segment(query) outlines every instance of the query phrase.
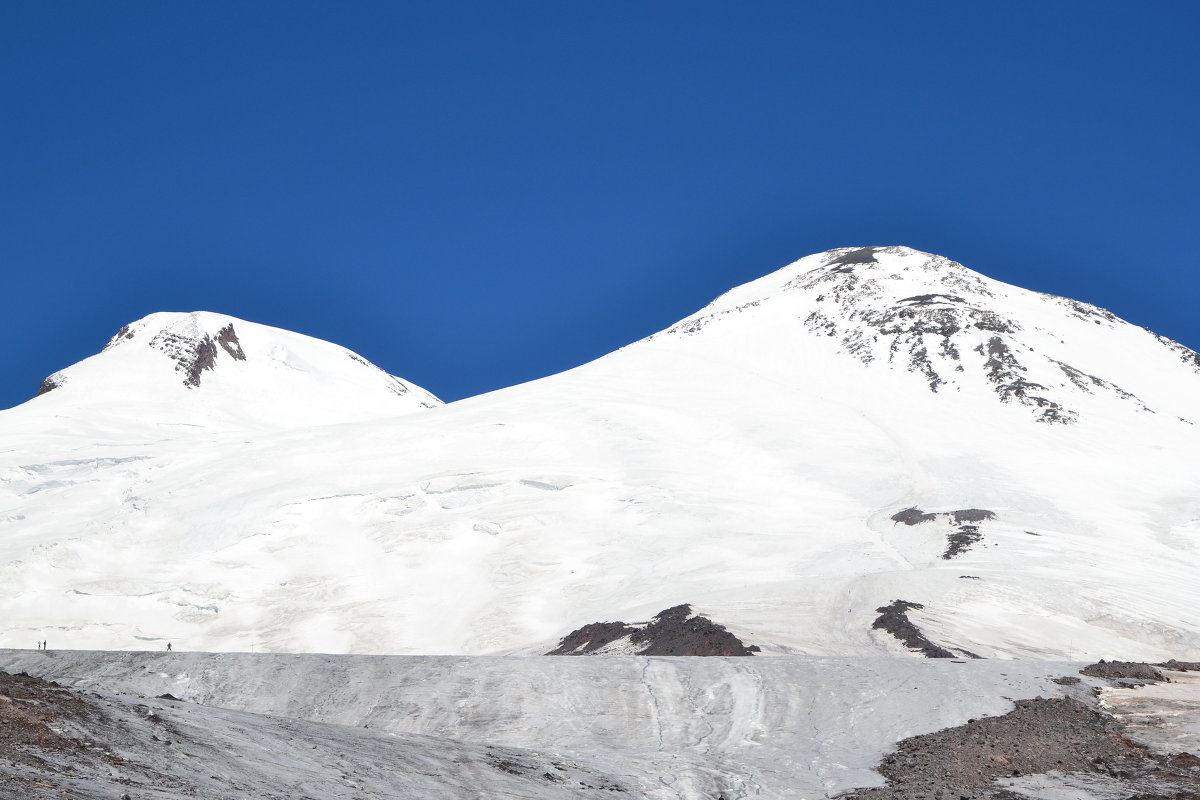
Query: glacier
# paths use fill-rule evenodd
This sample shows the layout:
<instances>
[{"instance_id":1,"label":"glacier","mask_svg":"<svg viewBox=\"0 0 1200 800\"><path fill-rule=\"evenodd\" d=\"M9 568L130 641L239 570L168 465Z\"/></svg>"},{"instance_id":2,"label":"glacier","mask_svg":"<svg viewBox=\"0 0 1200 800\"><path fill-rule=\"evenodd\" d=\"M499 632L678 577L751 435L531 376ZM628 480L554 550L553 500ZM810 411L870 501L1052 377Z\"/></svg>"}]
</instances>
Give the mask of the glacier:
<instances>
[{"instance_id":1,"label":"glacier","mask_svg":"<svg viewBox=\"0 0 1200 800\"><path fill-rule=\"evenodd\" d=\"M1200 650L1194 586L1200 563L1200 442L1194 421L1200 397L1200 363L1195 352L1093 306L998 283L948 259L902 247L854 247L814 254L732 291L666 330L565 373L449 404L334 345L216 314L154 315L130 326L107 350L57 374L49 391L0 415L0 597L6 616L0 645L122 650L166 646L185 650L489 655L545 653L572 629L600 620L646 620L664 608L687 603L769 657L913 655L901 641L872 625L889 603L910 603L909 619L937 646L986 658L1088 659L1194 657ZM196 371L151 343L166 331L196 352L211 341L213 367ZM989 512L965 538L951 515L972 509ZM913 526L894 519L910 508L933 519ZM244 359L218 340L231 325Z\"/></svg>"}]
</instances>

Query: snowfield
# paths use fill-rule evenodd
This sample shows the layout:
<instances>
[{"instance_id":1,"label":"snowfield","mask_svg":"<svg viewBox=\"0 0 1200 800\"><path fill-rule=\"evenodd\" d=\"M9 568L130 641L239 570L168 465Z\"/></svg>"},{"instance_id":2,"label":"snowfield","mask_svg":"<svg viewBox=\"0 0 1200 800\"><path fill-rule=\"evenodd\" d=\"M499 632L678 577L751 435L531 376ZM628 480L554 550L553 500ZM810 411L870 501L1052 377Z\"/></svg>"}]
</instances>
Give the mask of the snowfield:
<instances>
[{"instance_id":1,"label":"snowfield","mask_svg":"<svg viewBox=\"0 0 1200 800\"><path fill-rule=\"evenodd\" d=\"M0 415L0 646L25 647L46 638L54 648L221 650L399 654L533 654L547 652L568 632L595 621L643 621L684 602L763 651L750 665L688 668L764 671L770 655L907 656L905 645L872 624L895 599L922 605L908 616L938 646L991 659L1200 658L1196 576L1200 571L1200 362L1193 351L1091 306L998 283L942 257L895 247L840 249L808 257L734 290L670 329L569 372L447 405L331 344L217 315L154 315L131 326L103 352L52 377L48 392ZM955 521L966 509L991 512L978 522Z\"/></svg>"}]
</instances>

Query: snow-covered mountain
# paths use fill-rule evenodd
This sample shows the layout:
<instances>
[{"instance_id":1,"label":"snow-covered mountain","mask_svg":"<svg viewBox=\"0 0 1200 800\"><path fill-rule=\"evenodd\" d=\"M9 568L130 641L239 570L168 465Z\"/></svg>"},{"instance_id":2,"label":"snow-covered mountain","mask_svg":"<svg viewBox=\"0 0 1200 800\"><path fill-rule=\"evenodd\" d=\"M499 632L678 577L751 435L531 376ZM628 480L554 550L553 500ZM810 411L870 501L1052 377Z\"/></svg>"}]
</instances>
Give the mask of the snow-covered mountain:
<instances>
[{"instance_id":1,"label":"snow-covered mountain","mask_svg":"<svg viewBox=\"0 0 1200 800\"><path fill-rule=\"evenodd\" d=\"M69 418L74 424L111 425L116 436L134 427L209 433L229 429L276 429L364 420L441 406L441 401L424 390L387 373L347 349L308 336L209 312L155 313L121 328L98 354L45 378L34 401L9 412L22 417Z\"/></svg>"},{"instance_id":2,"label":"snow-covered mountain","mask_svg":"<svg viewBox=\"0 0 1200 800\"><path fill-rule=\"evenodd\" d=\"M906 372L934 392L992 396L994 400L1027 408L1040 423L1074 423L1083 409L1113 410L1116 403L1144 412L1195 415L1200 355L1176 342L1127 323L1105 309L1074 300L1033 292L993 281L946 258L899 247L834 250L802 261L738 288L666 331L666 335L695 335L705 330L708 347L738 351L737 357L761 357L763 368L787 372L790 366L774 361L784 340L797 339L810 359L817 351L800 330L832 339L835 351L869 365L886 365L889 372ZM730 329L714 334L705 329L724 326L731 315L745 317ZM1120 386L1122 382L1145 394L1146 399Z\"/></svg>"},{"instance_id":3,"label":"snow-covered mountain","mask_svg":"<svg viewBox=\"0 0 1200 800\"><path fill-rule=\"evenodd\" d=\"M182 648L415 653L547 653L568 633L599 621L648 621L662 609L687 604L763 653L853 654L920 651L987 656L1193 658L1200 652L1195 583L1200 561L1200 362L1195 352L1092 306L999 283L944 258L902 247L837 249L808 257L737 289L659 334L566 373L418 413L330 415L358 404L309 406L304 391L272 389L286 370L257 373L255 388L237 396L231 375L275 351L254 343L248 323L233 321L244 363L221 340L226 318L202 319L187 340L215 354L211 371L162 352L159 322L61 374L60 387L0 417L0 597L7 614L0 645L17 646L45 637L61 647L131 648L169 641ZM67 401L91 364L140 342L163 366L149 381L166 377L181 404L210 395L275 423L231 427L192 415L187 433L159 424L150 438L141 412L115 415L131 394L111 379L118 371L96 367L95 388ZM313 360L306 378L346 387ZM400 412L436 402L414 387ZM287 397L289 415L270 413L271 396Z\"/></svg>"}]
</instances>

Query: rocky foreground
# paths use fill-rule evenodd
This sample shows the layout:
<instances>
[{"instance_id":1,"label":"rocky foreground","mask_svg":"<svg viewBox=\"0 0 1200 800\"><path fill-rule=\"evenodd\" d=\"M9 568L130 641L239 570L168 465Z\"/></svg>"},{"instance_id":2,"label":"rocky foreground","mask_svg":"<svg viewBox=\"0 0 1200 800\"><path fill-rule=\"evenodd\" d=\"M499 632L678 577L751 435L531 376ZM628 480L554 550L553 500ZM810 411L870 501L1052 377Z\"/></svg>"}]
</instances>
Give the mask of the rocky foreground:
<instances>
[{"instance_id":1,"label":"rocky foreground","mask_svg":"<svg viewBox=\"0 0 1200 800\"><path fill-rule=\"evenodd\" d=\"M895 658L689 658L606 656L583 659L0 651L0 797L89 799L325 798L635 797L644 798L842 797L863 800L1138 798L1200 798L1200 675L1193 664L1065 663ZM1161 688L1172 691L1170 702L1145 699Z\"/></svg>"},{"instance_id":2,"label":"rocky foreground","mask_svg":"<svg viewBox=\"0 0 1200 800\"><path fill-rule=\"evenodd\" d=\"M104 692L71 689L27 675L0 673L0 796L7 798L77 798L84 800L155 798L269 798L273 800L323 800L327 798L474 797L482 787L496 796L543 797L548 787L567 785L575 797L606 797L629 793L628 787L574 761L510 748L371 732L367 729L274 718L185 703L167 694L157 698L132 697Z\"/></svg>"}]
</instances>

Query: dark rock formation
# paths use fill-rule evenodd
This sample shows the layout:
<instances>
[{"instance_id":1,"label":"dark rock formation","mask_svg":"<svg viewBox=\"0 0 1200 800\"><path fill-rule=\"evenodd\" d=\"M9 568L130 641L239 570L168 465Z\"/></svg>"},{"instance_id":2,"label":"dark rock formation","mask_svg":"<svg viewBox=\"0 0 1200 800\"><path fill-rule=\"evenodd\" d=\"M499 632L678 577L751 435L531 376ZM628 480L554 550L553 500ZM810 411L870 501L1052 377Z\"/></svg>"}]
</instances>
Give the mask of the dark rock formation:
<instances>
[{"instance_id":1,"label":"dark rock formation","mask_svg":"<svg viewBox=\"0 0 1200 800\"><path fill-rule=\"evenodd\" d=\"M560 641L559 646L545 655L585 655L594 653L623 639L628 641L630 652L640 655L679 656L749 656L760 650L756 645L747 646L722 626L704 617L691 615L691 605L682 604L659 612L649 623L599 622L586 625L570 633Z\"/></svg>"},{"instance_id":2,"label":"dark rock formation","mask_svg":"<svg viewBox=\"0 0 1200 800\"><path fill-rule=\"evenodd\" d=\"M918 306L927 306L941 304L966 303L964 299L955 295L941 294L924 294L901 299L898 303L908 304L909 307Z\"/></svg>"},{"instance_id":3,"label":"dark rock formation","mask_svg":"<svg viewBox=\"0 0 1200 800\"><path fill-rule=\"evenodd\" d=\"M214 369L219 352L218 345L234 360L247 360L232 323L219 330L215 340L207 334L187 335L167 330L161 331L150 340L150 346L161 351L174 361L176 371L184 375L183 384L189 388L197 388L200 384L203 371Z\"/></svg>"},{"instance_id":4,"label":"dark rock formation","mask_svg":"<svg viewBox=\"0 0 1200 800\"><path fill-rule=\"evenodd\" d=\"M895 600L891 604L875 609L882 615L874 621L872 628L886 631L899 640L909 648L922 654L928 658L959 658L957 654L938 645L926 637L915 624L908 619L907 614L909 610L922 609L923 605L902 600ZM974 654L967 654L975 658Z\"/></svg>"},{"instance_id":5,"label":"dark rock formation","mask_svg":"<svg viewBox=\"0 0 1200 800\"><path fill-rule=\"evenodd\" d=\"M723 627L704 617L691 615L691 605L682 604L660 612L649 625L631 635L630 640L637 645L646 645L639 652L644 655L693 656L749 656L758 650L757 646L748 647Z\"/></svg>"},{"instance_id":6,"label":"dark rock formation","mask_svg":"<svg viewBox=\"0 0 1200 800\"><path fill-rule=\"evenodd\" d=\"M965 552L974 544L983 538L977 525L961 525L958 529L947 536L948 546L941 558L948 560Z\"/></svg>"},{"instance_id":7,"label":"dark rock formation","mask_svg":"<svg viewBox=\"0 0 1200 800\"><path fill-rule=\"evenodd\" d=\"M933 521L939 517L939 513L930 513L922 512L918 507L909 507L898 512L891 517L893 522L900 523L911 526Z\"/></svg>"},{"instance_id":8,"label":"dark rock formation","mask_svg":"<svg viewBox=\"0 0 1200 800\"><path fill-rule=\"evenodd\" d=\"M1002 402L1014 402L1043 409L1037 418L1039 422L1066 424L1076 421L1078 415L1039 393L1047 390L1046 386L1025 379L1026 368L1016 357L1006 342L999 336L991 336L985 350L983 344L975 348L978 353L988 356L985 365L985 375Z\"/></svg>"},{"instance_id":9,"label":"dark rock formation","mask_svg":"<svg viewBox=\"0 0 1200 800\"><path fill-rule=\"evenodd\" d=\"M916 507L909 507L898 512L891 517L894 522L912 526L944 519L959 527L947 536L948 546L941 558L948 560L967 551L971 546L983 538L979 525L970 523L979 523L995 519L995 513L989 510L972 508L946 512L924 512Z\"/></svg>"},{"instance_id":10,"label":"dark rock formation","mask_svg":"<svg viewBox=\"0 0 1200 800\"><path fill-rule=\"evenodd\" d=\"M1145 682L1156 682L1169 680L1161 672L1152 665L1142 662L1107 661L1103 660L1087 666L1080 670L1080 674L1111 680L1129 680Z\"/></svg>"},{"instance_id":11,"label":"dark rock formation","mask_svg":"<svg viewBox=\"0 0 1200 800\"><path fill-rule=\"evenodd\" d=\"M230 323L218 331L215 340L230 356L236 360L242 361L246 360L245 354L241 347L232 323Z\"/></svg>"},{"instance_id":12,"label":"dark rock formation","mask_svg":"<svg viewBox=\"0 0 1200 800\"><path fill-rule=\"evenodd\" d=\"M611 643L636 633L638 629L621 622L596 622L584 626L571 632L561 640L558 647L544 655L585 655L596 651Z\"/></svg>"},{"instance_id":13,"label":"dark rock formation","mask_svg":"<svg viewBox=\"0 0 1200 800\"><path fill-rule=\"evenodd\" d=\"M827 266L850 266L858 264L866 264L879 263L875 257L876 247L864 247L858 249L852 250L834 258L828 262Z\"/></svg>"},{"instance_id":14,"label":"dark rock formation","mask_svg":"<svg viewBox=\"0 0 1200 800\"><path fill-rule=\"evenodd\" d=\"M952 520L955 524L968 523L976 523L995 519L995 513L989 510L981 509L966 509L949 512Z\"/></svg>"},{"instance_id":15,"label":"dark rock formation","mask_svg":"<svg viewBox=\"0 0 1200 800\"><path fill-rule=\"evenodd\" d=\"M34 767L41 766L46 751L73 751L86 749L84 743L60 732L61 720L89 715L90 707L77 696L55 683L32 677L23 672L12 675L0 669L0 763L7 761Z\"/></svg>"},{"instance_id":16,"label":"dark rock formation","mask_svg":"<svg viewBox=\"0 0 1200 800\"><path fill-rule=\"evenodd\" d=\"M1114 719L1071 698L1016 700L1016 708L1007 715L971 720L965 725L903 740L877 769L887 779L887 786L855 791L841 796L846 800L914 800L918 798L966 798L970 800L1014 798L1019 796L995 784L996 779L1048 773L1092 773L1129 783L1128 798L1147 780L1168 793L1162 797L1194 798L1200 796L1200 772L1190 767L1192 755L1156 756L1123 735Z\"/></svg>"},{"instance_id":17,"label":"dark rock formation","mask_svg":"<svg viewBox=\"0 0 1200 800\"><path fill-rule=\"evenodd\" d=\"M108 350L126 340L134 339L134 334L129 325L125 325L111 338L104 348L104 350Z\"/></svg>"},{"instance_id":18,"label":"dark rock formation","mask_svg":"<svg viewBox=\"0 0 1200 800\"><path fill-rule=\"evenodd\" d=\"M61 386L65 383L65 379L57 373L47 377L40 383L39 388L35 396L41 396Z\"/></svg>"}]
</instances>

